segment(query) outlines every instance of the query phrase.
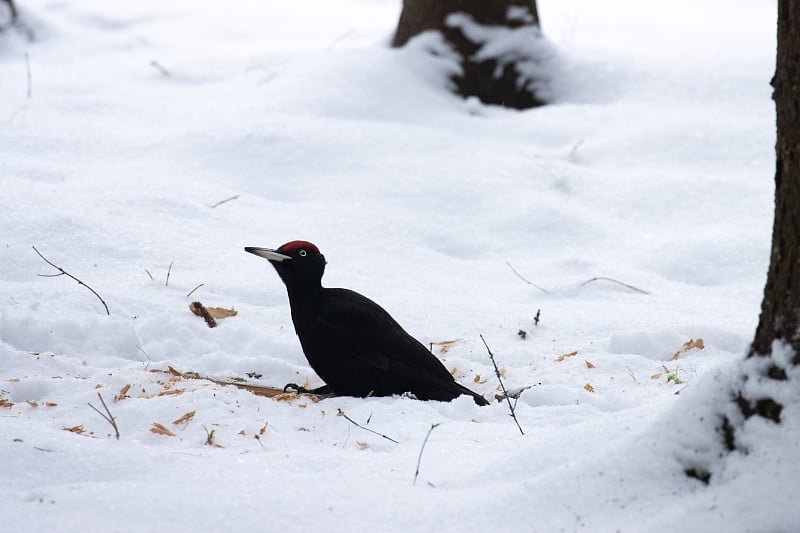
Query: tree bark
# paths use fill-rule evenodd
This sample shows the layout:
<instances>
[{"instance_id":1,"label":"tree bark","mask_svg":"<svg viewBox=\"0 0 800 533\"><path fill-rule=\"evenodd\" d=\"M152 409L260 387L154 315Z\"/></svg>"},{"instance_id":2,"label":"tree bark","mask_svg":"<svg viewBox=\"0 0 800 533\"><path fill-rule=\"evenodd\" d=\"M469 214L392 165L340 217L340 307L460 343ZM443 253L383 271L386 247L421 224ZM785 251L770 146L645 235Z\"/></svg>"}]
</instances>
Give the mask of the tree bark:
<instances>
[{"instance_id":1,"label":"tree bark","mask_svg":"<svg viewBox=\"0 0 800 533\"><path fill-rule=\"evenodd\" d=\"M404 0L403 8L392 44L395 48L403 46L416 35L431 30L439 31L460 58L462 73L452 78L457 92L466 97L475 96L485 103L496 104L519 109L533 107L545 103L536 93L533 80L520 68L520 64L527 61L537 62L535 49L539 26L539 17L535 0ZM493 57L479 54L487 42L497 37L499 27L506 30L534 30L525 44L514 50L505 50L502 56ZM456 19L451 16L457 14L466 16Z\"/></svg>"},{"instance_id":2,"label":"tree bark","mask_svg":"<svg viewBox=\"0 0 800 533\"><path fill-rule=\"evenodd\" d=\"M773 228L771 258L759 322L749 356L769 356L772 352L772 342L779 339L794 349L793 365L800 365L800 4L795 0L778 0L778 41L776 71L772 83L776 108L777 126L775 188L775 215Z\"/></svg>"}]
</instances>

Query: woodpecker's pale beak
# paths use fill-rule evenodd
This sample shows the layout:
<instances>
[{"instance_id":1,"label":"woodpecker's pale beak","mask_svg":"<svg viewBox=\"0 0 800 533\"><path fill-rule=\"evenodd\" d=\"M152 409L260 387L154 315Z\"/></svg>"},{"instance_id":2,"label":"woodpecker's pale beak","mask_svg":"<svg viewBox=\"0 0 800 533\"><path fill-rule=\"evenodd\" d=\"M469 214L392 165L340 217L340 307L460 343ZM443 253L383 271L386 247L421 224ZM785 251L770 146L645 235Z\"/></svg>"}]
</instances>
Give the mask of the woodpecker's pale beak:
<instances>
[{"instance_id":1,"label":"woodpecker's pale beak","mask_svg":"<svg viewBox=\"0 0 800 533\"><path fill-rule=\"evenodd\" d=\"M266 259L270 261L282 262L287 260L291 260L293 257L280 253L275 250L266 248L252 247L246 247L243 249L247 252Z\"/></svg>"}]
</instances>

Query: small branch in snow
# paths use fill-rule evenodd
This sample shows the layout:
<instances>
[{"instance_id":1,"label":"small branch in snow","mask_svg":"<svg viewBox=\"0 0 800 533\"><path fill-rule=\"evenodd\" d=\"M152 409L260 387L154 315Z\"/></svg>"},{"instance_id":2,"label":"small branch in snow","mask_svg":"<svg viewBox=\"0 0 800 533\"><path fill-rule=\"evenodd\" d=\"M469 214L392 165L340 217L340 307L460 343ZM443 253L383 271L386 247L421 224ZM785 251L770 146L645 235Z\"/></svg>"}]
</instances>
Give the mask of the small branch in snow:
<instances>
[{"instance_id":1,"label":"small branch in snow","mask_svg":"<svg viewBox=\"0 0 800 533\"><path fill-rule=\"evenodd\" d=\"M567 157L568 161L572 162L576 162L576 155L578 151L584 143L584 141L583 140L579 140L576 144L574 144L569 153Z\"/></svg>"},{"instance_id":2,"label":"small branch in snow","mask_svg":"<svg viewBox=\"0 0 800 533\"><path fill-rule=\"evenodd\" d=\"M110 312L106 303L100 295L93 289L85 283L76 277L67 272L62 268L56 265L43 256L36 248L34 245L32 247L39 257L51 266L59 270L60 274L46 275L39 274L40 277L56 277L61 275L65 275L76 281L80 285L84 286L100 300L109 316L110 316Z\"/></svg>"},{"instance_id":3,"label":"small branch in snow","mask_svg":"<svg viewBox=\"0 0 800 533\"><path fill-rule=\"evenodd\" d=\"M580 284L578 287L582 287L596 281L607 281L618 284L631 290L643 294L648 295L652 294L647 291L631 285L609 277L604 277L594 277Z\"/></svg>"},{"instance_id":4,"label":"small branch in snow","mask_svg":"<svg viewBox=\"0 0 800 533\"><path fill-rule=\"evenodd\" d=\"M152 280L154 280L154 278L151 273L150 273L148 269L144 269L144 270L150 278Z\"/></svg>"},{"instance_id":5,"label":"small branch in snow","mask_svg":"<svg viewBox=\"0 0 800 533\"><path fill-rule=\"evenodd\" d=\"M537 309L536 315L533 318L535 326L538 326L539 320L540 322L540 317L541 309Z\"/></svg>"},{"instance_id":6,"label":"small branch in snow","mask_svg":"<svg viewBox=\"0 0 800 533\"><path fill-rule=\"evenodd\" d=\"M97 394L100 401L107 414L105 414L98 409L90 403L87 404L107 421L111 424L115 431L116 439L119 440L120 436L119 430L115 420L103 399L99 391Z\"/></svg>"},{"instance_id":7,"label":"small branch in snow","mask_svg":"<svg viewBox=\"0 0 800 533\"><path fill-rule=\"evenodd\" d=\"M174 261L171 261L170 266L169 264L167 275L166 273L166 278L165 287L168 287L169 280L171 272L171 271Z\"/></svg>"},{"instance_id":8,"label":"small branch in snow","mask_svg":"<svg viewBox=\"0 0 800 533\"><path fill-rule=\"evenodd\" d=\"M635 383L639 384L639 383L636 377L631 368L631 367L626 365L627 370L628 369L630 377L632 378Z\"/></svg>"},{"instance_id":9,"label":"small branch in snow","mask_svg":"<svg viewBox=\"0 0 800 533\"><path fill-rule=\"evenodd\" d=\"M27 51L25 53L25 59L27 78L27 99L30 100L32 95L32 79L29 55ZM11 5L13 9L13 4L9 4ZM13 10L12 14L13 16Z\"/></svg>"},{"instance_id":10,"label":"small branch in snow","mask_svg":"<svg viewBox=\"0 0 800 533\"><path fill-rule=\"evenodd\" d=\"M157 61L155 60L151 60L149 64L154 68L161 74L166 77L170 77L171 73L163 66Z\"/></svg>"},{"instance_id":11,"label":"small branch in snow","mask_svg":"<svg viewBox=\"0 0 800 533\"><path fill-rule=\"evenodd\" d=\"M217 207L228 202L235 200L239 198L238 194L222 200L208 207L212 209Z\"/></svg>"},{"instance_id":12,"label":"small branch in snow","mask_svg":"<svg viewBox=\"0 0 800 533\"><path fill-rule=\"evenodd\" d=\"M542 287L528 280L524 277L513 267L511 263L507 261L506 263L515 275L520 279L526 283L538 289L546 294L550 294L550 292Z\"/></svg>"},{"instance_id":13,"label":"small branch in snow","mask_svg":"<svg viewBox=\"0 0 800 533\"><path fill-rule=\"evenodd\" d=\"M337 416L341 416L354 425L362 429L372 433L381 437L394 443L399 444L399 442L385 435L363 426L359 424L346 415L344 411L338 408Z\"/></svg>"},{"instance_id":14,"label":"small branch in snow","mask_svg":"<svg viewBox=\"0 0 800 533\"><path fill-rule=\"evenodd\" d=\"M140 346L136 345L137 349L139 349L146 358L147 360L146 366L145 366L144 370L147 370L151 362L151 360L149 356Z\"/></svg>"},{"instance_id":15,"label":"small branch in snow","mask_svg":"<svg viewBox=\"0 0 800 533\"><path fill-rule=\"evenodd\" d=\"M419 454L415 472L414 479L412 485L415 485L420 471L420 467L421 461L425 447L430 436L434 429L440 425L439 423L432 424L426 435L423 441Z\"/></svg>"},{"instance_id":16,"label":"small branch in snow","mask_svg":"<svg viewBox=\"0 0 800 533\"><path fill-rule=\"evenodd\" d=\"M515 413L515 409L510 400L509 394L504 385L501 376L499 369L494 358L494 356L484 338L481 333L480 336L481 339L486 348L494 367L496 375L500 383L503 394L508 404L512 418L513 418L521 434L524 435L524 432L521 427L518 421Z\"/></svg>"},{"instance_id":17,"label":"small branch in snow","mask_svg":"<svg viewBox=\"0 0 800 533\"><path fill-rule=\"evenodd\" d=\"M203 284L205 283L201 283L191 290L186 296L188 298L198 289L205 285Z\"/></svg>"}]
</instances>

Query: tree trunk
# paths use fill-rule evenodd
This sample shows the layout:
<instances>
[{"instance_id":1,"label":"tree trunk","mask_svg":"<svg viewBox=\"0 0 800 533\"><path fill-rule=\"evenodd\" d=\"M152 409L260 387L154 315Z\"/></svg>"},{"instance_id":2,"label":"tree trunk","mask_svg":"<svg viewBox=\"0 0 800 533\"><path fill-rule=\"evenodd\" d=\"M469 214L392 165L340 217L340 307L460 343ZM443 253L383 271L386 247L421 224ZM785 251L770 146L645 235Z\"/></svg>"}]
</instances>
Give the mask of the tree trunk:
<instances>
[{"instance_id":1,"label":"tree trunk","mask_svg":"<svg viewBox=\"0 0 800 533\"><path fill-rule=\"evenodd\" d=\"M778 43L776 72L772 82L776 107L777 125L775 190L775 214L772 239L771 259L759 322L750 352L750 356L769 356L772 352L772 342L779 339L794 349L793 365L800 365L800 4L795 0L778 0Z\"/></svg>"},{"instance_id":2,"label":"tree trunk","mask_svg":"<svg viewBox=\"0 0 800 533\"><path fill-rule=\"evenodd\" d=\"M405 0L392 46L397 47L403 46L416 35L430 30L439 31L460 58L462 73L453 78L457 92L465 97L476 96L483 102L521 109L542 105L543 101L536 93L536 80L531 72L538 63L539 19L535 0ZM491 43L495 45L493 50L486 46Z\"/></svg>"}]
</instances>

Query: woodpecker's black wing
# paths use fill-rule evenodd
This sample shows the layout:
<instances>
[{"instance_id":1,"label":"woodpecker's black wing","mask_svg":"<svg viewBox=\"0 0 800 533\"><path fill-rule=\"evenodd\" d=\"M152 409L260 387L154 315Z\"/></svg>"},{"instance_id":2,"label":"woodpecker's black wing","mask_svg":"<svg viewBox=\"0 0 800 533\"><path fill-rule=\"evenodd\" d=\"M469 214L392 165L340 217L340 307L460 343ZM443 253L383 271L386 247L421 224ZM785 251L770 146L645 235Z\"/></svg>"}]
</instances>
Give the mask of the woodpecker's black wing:
<instances>
[{"instance_id":1,"label":"woodpecker's black wing","mask_svg":"<svg viewBox=\"0 0 800 533\"><path fill-rule=\"evenodd\" d=\"M301 342L311 365L336 393L365 396L371 393L379 396L409 392L421 399L450 400L462 394L469 394L480 404L488 403L484 398L456 383L444 365L423 345L411 336L379 305L356 292L345 289L322 289L317 302L315 316L308 335L301 336ZM307 343L303 336L310 337Z\"/></svg>"}]
</instances>

